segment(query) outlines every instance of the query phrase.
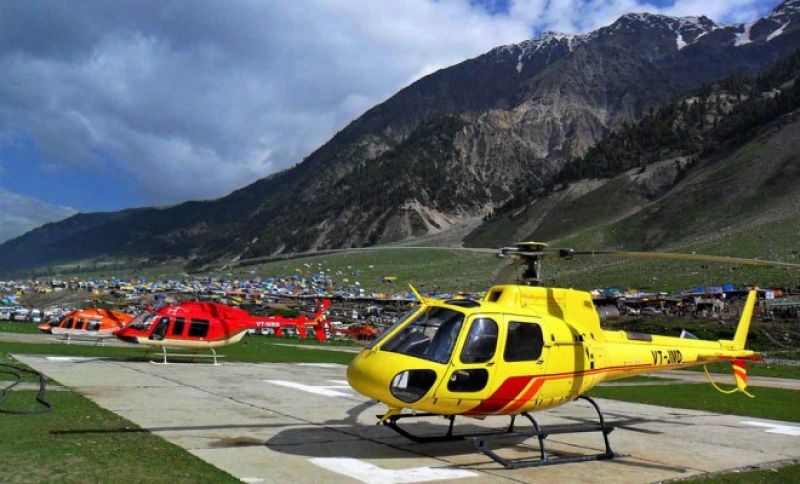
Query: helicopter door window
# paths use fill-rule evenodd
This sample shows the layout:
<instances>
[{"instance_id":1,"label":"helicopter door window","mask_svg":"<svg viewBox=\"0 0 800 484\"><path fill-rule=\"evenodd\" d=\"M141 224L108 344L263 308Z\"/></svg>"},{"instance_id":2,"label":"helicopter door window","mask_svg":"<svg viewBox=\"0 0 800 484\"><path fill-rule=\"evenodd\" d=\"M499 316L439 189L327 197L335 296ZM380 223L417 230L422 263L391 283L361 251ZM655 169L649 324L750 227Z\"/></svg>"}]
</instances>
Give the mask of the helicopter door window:
<instances>
[{"instance_id":1,"label":"helicopter door window","mask_svg":"<svg viewBox=\"0 0 800 484\"><path fill-rule=\"evenodd\" d=\"M469 369L461 369L453 372L448 381L447 387L450 392L477 392L485 388L489 378L489 372L484 368L473 368Z\"/></svg>"},{"instance_id":2,"label":"helicopter door window","mask_svg":"<svg viewBox=\"0 0 800 484\"><path fill-rule=\"evenodd\" d=\"M209 321L207 320L192 319L189 327L188 336L193 337L204 338L208 335L209 327Z\"/></svg>"},{"instance_id":3,"label":"helicopter door window","mask_svg":"<svg viewBox=\"0 0 800 484\"><path fill-rule=\"evenodd\" d=\"M168 325L170 320L169 317L161 317L158 323L150 337L150 339L163 340L166 335Z\"/></svg>"},{"instance_id":4,"label":"helicopter door window","mask_svg":"<svg viewBox=\"0 0 800 484\"><path fill-rule=\"evenodd\" d=\"M495 354L498 335L498 326L496 322L488 318L477 318L472 323L465 343L462 350L460 358L462 363L484 363L490 361Z\"/></svg>"},{"instance_id":5,"label":"helicopter door window","mask_svg":"<svg viewBox=\"0 0 800 484\"><path fill-rule=\"evenodd\" d=\"M184 329L185 323L185 319L183 318L177 317L179 318L175 318L175 320L171 333L174 336L182 336Z\"/></svg>"},{"instance_id":6,"label":"helicopter door window","mask_svg":"<svg viewBox=\"0 0 800 484\"><path fill-rule=\"evenodd\" d=\"M533 323L515 322L509 322L504 355L505 362L536 361L541 357L544 342L541 327L537 324Z\"/></svg>"},{"instance_id":7,"label":"helicopter door window","mask_svg":"<svg viewBox=\"0 0 800 484\"><path fill-rule=\"evenodd\" d=\"M67 329L71 328L74 321L74 319L72 318L68 318L61 327L65 329Z\"/></svg>"},{"instance_id":8,"label":"helicopter door window","mask_svg":"<svg viewBox=\"0 0 800 484\"><path fill-rule=\"evenodd\" d=\"M417 314L397 333L382 346L381 350L403 354L440 363L449 361L453 348L464 318L464 314L450 309L438 307L431 307Z\"/></svg>"},{"instance_id":9,"label":"helicopter door window","mask_svg":"<svg viewBox=\"0 0 800 484\"><path fill-rule=\"evenodd\" d=\"M89 321L86 329L90 331L98 331L100 328L100 322L98 321Z\"/></svg>"},{"instance_id":10,"label":"helicopter door window","mask_svg":"<svg viewBox=\"0 0 800 484\"><path fill-rule=\"evenodd\" d=\"M82 319L78 319L76 325L75 324L75 329L81 330L84 329L85 325L85 321Z\"/></svg>"}]
</instances>

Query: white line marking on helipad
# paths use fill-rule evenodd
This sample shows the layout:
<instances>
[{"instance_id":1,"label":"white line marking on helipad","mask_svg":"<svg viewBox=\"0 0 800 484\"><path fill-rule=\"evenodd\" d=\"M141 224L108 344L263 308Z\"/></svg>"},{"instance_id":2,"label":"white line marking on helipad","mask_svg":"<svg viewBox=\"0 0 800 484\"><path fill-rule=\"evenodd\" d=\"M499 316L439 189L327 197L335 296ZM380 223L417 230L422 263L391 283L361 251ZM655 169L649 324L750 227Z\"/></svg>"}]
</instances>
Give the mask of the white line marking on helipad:
<instances>
[{"instance_id":1,"label":"white line marking on helipad","mask_svg":"<svg viewBox=\"0 0 800 484\"><path fill-rule=\"evenodd\" d=\"M349 390L349 386L345 385L335 385L315 386L280 380L263 380L268 383L291 388L315 394L331 397L351 397L352 393L346 393L336 390L343 390L341 389Z\"/></svg>"},{"instance_id":2,"label":"white line marking on helipad","mask_svg":"<svg viewBox=\"0 0 800 484\"><path fill-rule=\"evenodd\" d=\"M338 380L328 379L330 380L325 380L327 381L336 384L334 385L349 387L349 385L347 381L343 380Z\"/></svg>"},{"instance_id":3,"label":"white line marking on helipad","mask_svg":"<svg viewBox=\"0 0 800 484\"><path fill-rule=\"evenodd\" d=\"M96 360L99 358L89 357L81 357L59 356L47 356L46 359L50 361L65 362L80 362Z\"/></svg>"},{"instance_id":4,"label":"white line marking on helipad","mask_svg":"<svg viewBox=\"0 0 800 484\"><path fill-rule=\"evenodd\" d=\"M240 479L242 482L250 484L256 484L264 482L264 479L253 477L245 477Z\"/></svg>"},{"instance_id":5,"label":"white line marking on helipad","mask_svg":"<svg viewBox=\"0 0 800 484\"><path fill-rule=\"evenodd\" d=\"M465 478L479 476L474 472L460 469L421 467L402 469L383 469L375 465L353 458L312 458L309 462L328 470L370 484L414 483L440 480Z\"/></svg>"},{"instance_id":6,"label":"white line marking on helipad","mask_svg":"<svg viewBox=\"0 0 800 484\"><path fill-rule=\"evenodd\" d=\"M769 423L765 422L751 421L742 421L741 424L742 424L766 428L765 432L769 433L786 435L793 436L800 436L800 427L787 425Z\"/></svg>"},{"instance_id":7,"label":"white line marking on helipad","mask_svg":"<svg viewBox=\"0 0 800 484\"><path fill-rule=\"evenodd\" d=\"M323 368L335 368L344 367L345 365L338 364L332 363L297 363L298 366L316 367Z\"/></svg>"}]
</instances>

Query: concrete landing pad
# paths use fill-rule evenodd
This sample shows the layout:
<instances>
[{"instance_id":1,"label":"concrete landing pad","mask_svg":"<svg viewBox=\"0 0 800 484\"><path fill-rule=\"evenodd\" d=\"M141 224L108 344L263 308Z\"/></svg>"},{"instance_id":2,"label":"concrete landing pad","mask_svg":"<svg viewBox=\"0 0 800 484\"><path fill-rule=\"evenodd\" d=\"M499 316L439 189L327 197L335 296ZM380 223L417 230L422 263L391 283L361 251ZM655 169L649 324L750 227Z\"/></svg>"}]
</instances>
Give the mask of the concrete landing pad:
<instances>
[{"instance_id":1,"label":"concrete landing pad","mask_svg":"<svg viewBox=\"0 0 800 484\"><path fill-rule=\"evenodd\" d=\"M164 365L109 359L73 358L19 355L14 357L109 409L246 482L420 482L438 480L484 482L488 479L500 482L653 482L800 457L800 424L598 399L608 422L619 426L609 437L618 459L513 470L505 469L463 442L418 445L375 423L375 416L385 409L354 393L345 382L345 366L332 364L269 364L225 363L221 366L183 363ZM598 434L556 435L549 438L551 453L565 455L601 452L603 438ZM535 415L542 425L595 421L594 411L584 402L576 402ZM536 440L506 442L498 452L509 458L535 457L538 453ZM483 421L462 420L465 429L481 426L503 427L509 422L506 416ZM416 432L425 433L438 426L437 421L410 424Z\"/></svg>"}]
</instances>

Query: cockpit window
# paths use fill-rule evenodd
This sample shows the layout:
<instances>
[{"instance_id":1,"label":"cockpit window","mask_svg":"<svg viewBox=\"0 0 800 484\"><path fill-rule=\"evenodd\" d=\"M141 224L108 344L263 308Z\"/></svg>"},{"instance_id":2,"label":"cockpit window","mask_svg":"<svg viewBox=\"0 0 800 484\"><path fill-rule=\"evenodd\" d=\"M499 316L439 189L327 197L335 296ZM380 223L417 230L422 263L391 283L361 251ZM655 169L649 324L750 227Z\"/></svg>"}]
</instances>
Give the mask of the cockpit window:
<instances>
[{"instance_id":1,"label":"cockpit window","mask_svg":"<svg viewBox=\"0 0 800 484\"><path fill-rule=\"evenodd\" d=\"M405 326L382 346L381 350L403 354L445 364L449 360L464 318L464 314L450 309L438 307L431 307L417 313Z\"/></svg>"},{"instance_id":2,"label":"cockpit window","mask_svg":"<svg viewBox=\"0 0 800 484\"><path fill-rule=\"evenodd\" d=\"M366 349L370 349L374 347L378 344L385 340L388 335L392 333L395 329L407 323L410 318L419 310L419 307L415 307L410 310L402 314L395 323L383 331L370 343L366 347Z\"/></svg>"},{"instance_id":3,"label":"cockpit window","mask_svg":"<svg viewBox=\"0 0 800 484\"><path fill-rule=\"evenodd\" d=\"M129 325L130 328L138 330L148 330L154 319L155 313L149 312L143 312L138 315L133 319Z\"/></svg>"}]
</instances>

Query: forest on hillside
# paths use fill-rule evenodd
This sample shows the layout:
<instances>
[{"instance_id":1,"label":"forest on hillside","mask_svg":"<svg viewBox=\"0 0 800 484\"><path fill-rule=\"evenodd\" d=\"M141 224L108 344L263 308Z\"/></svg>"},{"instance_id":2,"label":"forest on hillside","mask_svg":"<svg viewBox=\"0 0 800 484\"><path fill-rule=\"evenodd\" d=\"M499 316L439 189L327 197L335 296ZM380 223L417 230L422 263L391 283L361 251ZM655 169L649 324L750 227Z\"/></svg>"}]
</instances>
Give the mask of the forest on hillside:
<instances>
[{"instance_id":1,"label":"forest on hillside","mask_svg":"<svg viewBox=\"0 0 800 484\"><path fill-rule=\"evenodd\" d=\"M561 183L588 178L609 178L631 169L674 157L703 158L750 137L767 124L785 114L800 108L800 83L795 81L800 74L800 51L774 65L757 77L732 76L724 80L712 83L678 97L660 109L654 110L637 122L629 122L607 136L587 151L585 155L566 164L554 182Z\"/></svg>"}]
</instances>

